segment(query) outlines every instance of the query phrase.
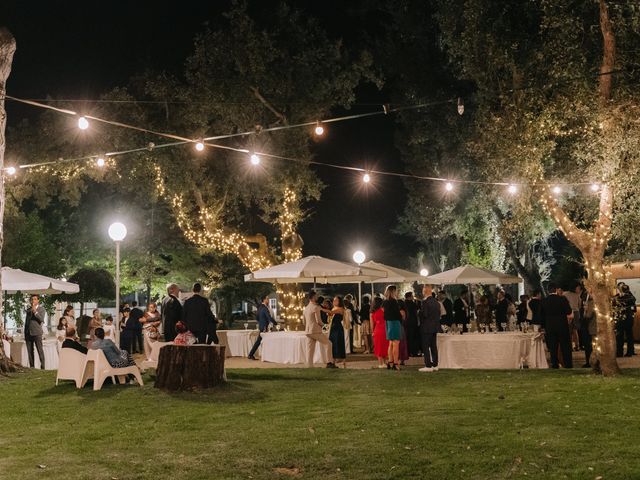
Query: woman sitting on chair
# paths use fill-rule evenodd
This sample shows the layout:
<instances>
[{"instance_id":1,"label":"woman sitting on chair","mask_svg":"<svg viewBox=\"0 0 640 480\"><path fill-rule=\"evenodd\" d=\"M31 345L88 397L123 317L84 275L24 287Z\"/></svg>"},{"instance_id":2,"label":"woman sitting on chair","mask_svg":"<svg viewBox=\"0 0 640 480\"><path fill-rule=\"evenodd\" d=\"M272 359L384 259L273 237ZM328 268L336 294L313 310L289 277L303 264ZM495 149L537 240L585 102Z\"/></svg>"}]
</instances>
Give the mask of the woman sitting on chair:
<instances>
[{"instance_id":1,"label":"woman sitting on chair","mask_svg":"<svg viewBox=\"0 0 640 480\"><path fill-rule=\"evenodd\" d=\"M120 350L111 339L105 339L105 333L104 329L100 327L95 329L95 336L96 338L91 345L91 350L97 350L99 349L103 351L110 365L114 368L122 368L136 365L131 356L127 351Z\"/></svg>"}]
</instances>

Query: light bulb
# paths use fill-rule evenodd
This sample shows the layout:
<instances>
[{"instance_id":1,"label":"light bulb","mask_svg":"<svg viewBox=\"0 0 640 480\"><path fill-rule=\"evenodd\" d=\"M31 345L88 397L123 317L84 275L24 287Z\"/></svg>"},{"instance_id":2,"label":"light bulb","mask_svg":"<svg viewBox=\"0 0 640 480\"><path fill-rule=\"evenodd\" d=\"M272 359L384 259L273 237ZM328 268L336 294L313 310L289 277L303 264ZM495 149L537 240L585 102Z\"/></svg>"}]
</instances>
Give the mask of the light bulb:
<instances>
[{"instance_id":1,"label":"light bulb","mask_svg":"<svg viewBox=\"0 0 640 480\"><path fill-rule=\"evenodd\" d=\"M447 182L445 186L446 191L451 192L453 189L453 184L449 182Z\"/></svg>"},{"instance_id":2,"label":"light bulb","mask_svg":"<svg viewBox=\"0 0 640 480\"><path fill-rule=\"evenodd\" d=\"M554 194L560 194L562 191L561 187L559 186L554 186L552 190Z\"/></svg>"},{"instance_id":3,"label":"light bulb","mask_svg":"<svg viewBox=\"0 0 640 480\"><path fill-rule=\"evenodd\" d=\"M362 178L363 182L365 183L369 183L371 179L370 175L367 173L365 173Z\"/></svg>"},{"instance_id":4,"label":"light bulb","mask_svg":"<svg viewBox=\"0 0 640 480\"><path fill-rule=\"evenodd\" d=\"M508 191L510 194L514 194L517 193L517 186L512 184L508 186Z\"/></svg>"},{"instance_id":5,"label":"light bulb","mask_svg":"<svg viewBox=\"0 0 640 480\"><path fill-rule=\"evenodd\" d=\"M590 187L593 192L598 192L600 189L600 185L595 183L590 186L592 187Z\"/></svg>"},{"instance_id":6,"label":"light bulb","mask_svg":"<svg viewBox=\"0 0 640 480\"><path fill-rule=\"evenodd\" d=\"M354 262L355 262L358 264L360 264L364 262L366 258L365 254L363 251L357 250L359 251L354 252L353 257Z\"/></svg>"},{"instance_id":7,"label":"light bulb","mask_svg":"<svg viewBox=\"0 0 640 480\"><path fill-rule=\"evenodd\" d=\"M105 159L102 157L98 157L96 161L97 166L100 167L104 167L105 163Z\"/></svg>"},{"instance_id":8,"label":"light bulb","mask_svg":"<svg viewBox=\"0 0 640 480\"><path fill-rule=\"evenodd\" d=\"M87 119L83 116L80 116L78 120L78 126L81 130L85 130L88 129L89 125L89 123Z\"/></svg>"},{"instance_id":9,"label":"light bulb","mask_svg":"<svg viewBox=\"0 0 640 480\"><path fill-rule=\"evenodd\" d=\"M16 174L17 171L15 167L12 166L7 168L6 169L7 174L12 176Z\"/></svg>"},{"instance_id":10,"label":"light bulb","mask_svg":"<svg viewBox=\"0 0 640 480\"><path fill-rule=\"evenodd\" d=\"M253 153L250 157L251 164L256 166L260 164L261 159L260 158L257 154Z\"/></svg>"},{"instance_id":11,"label":"light bulb","mask_svg":"<svg viewBox=\"0 0 640 480\"><path fill-rule=\"evenodd\" d=\"M203 151L205 147L204 143L201 141L197 141L195 145L195 149L198 151Z\"/></svg>"},{"instance_id":12,"label":"light bulb","mask_svg":"<svg viewBox=\"0 0 640 480\"><path fill-rule=\"evenodd\" d=\"M429 275L429 271L425 268L424 268L420 270L420 275L426 277Z\"/></svg>"},{"instance_id":13,"label":"light bulb","mask_svg":"<svg viewBox=\"0 0 640 480\"><path fill-rule=\"evenodd\" d=\"M324 128L321 123L321 122L318 121L317 123L314 131L316 136L322 136L324 133Z\"/></svg>"}]
</instances>

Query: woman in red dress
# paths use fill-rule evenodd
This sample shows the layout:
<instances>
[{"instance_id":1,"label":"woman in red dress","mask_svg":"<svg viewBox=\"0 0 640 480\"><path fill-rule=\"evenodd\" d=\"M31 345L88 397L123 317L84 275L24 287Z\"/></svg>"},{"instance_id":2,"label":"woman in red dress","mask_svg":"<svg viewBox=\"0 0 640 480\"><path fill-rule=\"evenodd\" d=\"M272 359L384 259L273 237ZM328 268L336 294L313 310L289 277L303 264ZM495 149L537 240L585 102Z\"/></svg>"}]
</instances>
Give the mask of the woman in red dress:
<instances>
[{"instance_id":1,"label":"woman in red dress","mask_svg":"<svg viewBox=\"0 0 640 480\"><path fill-rule=\"evenodd\" d=\"M389 343L386 337L386 327L384 317L384 312L382 308L382 299L378 297L373 299L373 303L371 309L371 322L373 333L374 353L378 359L378 368L385 368L385 366L389 345Z\"/></svg>"}]
</instances>

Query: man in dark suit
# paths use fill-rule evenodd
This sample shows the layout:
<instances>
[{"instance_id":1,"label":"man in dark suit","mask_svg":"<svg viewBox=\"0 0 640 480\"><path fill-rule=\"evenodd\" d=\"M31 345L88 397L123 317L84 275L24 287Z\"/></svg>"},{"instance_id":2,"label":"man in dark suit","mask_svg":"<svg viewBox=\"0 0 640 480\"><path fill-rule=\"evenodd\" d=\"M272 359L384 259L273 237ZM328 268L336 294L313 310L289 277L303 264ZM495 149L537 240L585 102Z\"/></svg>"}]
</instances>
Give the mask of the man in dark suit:
<instances>
[{"instance_id":1,"label":"man in dark suit","mask_svg":"<svg viewBox=\"0 0 640 480\"><path fill-rule=\"evenodd\" d=\"M407 317L407 340L408 352L410 356L419 356L421 348L421 336L418 323L418 306L414 299L413 292L407 292L405 295L405 306Z\"/></svg>"},{"instance_id":2,"label":"man in dark suit","mask_svg":"<svg viewBox=\"0 0 640 480\"><path fill-rule=\"evenodd\" d=\"M443 289L438 292L438 301L443 304L444 310L444 314L441 313L441 317L440 321L442 325L446 325L450 327L453 323L453 313L454 309L452 301L448 298L446 293Z\"/></svg>"},{"instance_id":3,"label":"man in dark suit","mask_svg":"<svg viewBox=\"0 0 640 480\"><path fill-rule=\"evenodd\" d=\"M183 321L187 327L197 339L197 343L204 344L218 343L215 324L216 320L211 309L209 301L201 295L202 287L200 283L195 283L193 287L193 295L185 301L183 308Z\"/></svg>"},{"instance_id":4,"label":"man in dark suit","mask_svg":"<svg viewBox=\"0 0 640 480\"><path fill-rule=\"evenodd\" d=\"M454 302L453 306L454 312L454 324L463 324L463 330L464 332L468 331L468 327L470 315L470 310L468 296L468 291L465 287L461 292L459 296Z\"/></svg>"},{"instance_id":5,"label":"man in dark suit","mask_svg":"<svg viewBox=\"0 0 640 480\"><path fill-rule=\"evenodd\" d=\"M440 304L432 295L433 291L431 285L425 284L423 287L423 299L419 314L423 356L424 357L425 367L418 370L422 372L432 372L438 370L438 359L437 334L440 328L440 323L441 313Z\"/></svg>"},{"instance_id":6,"label":"man in dark suit","mask_svg":"<svg viewBox=\"0 0 640 480\"><path fill-rule=\"evenodd\" d=\"M142 309L138 307L137 301L133 301L129 317L134 328L132 343L132 353L144 353L143 336L142 334L143 326L140 322L144 315L144 313Z\"/></svg>"},{"instance_id":7,"label":"man in dark suit","mask_svg":"<svg viewBox=\"0 0 640 480\"><path fill-rule=\"evenodd\" d=\"M182 305L178 297L179 295L179 287L174 283L167 286L167 296L164 297L161 307L161 316L165 342L172 342L176 336L175 324L182 319Z\"/></svg>"},{"instance_id":8,"label":"man in dark suit","mask_svg":"<svg viewBox=\"0 0 640 480\"><path fill-rule=\"evenodd\" d=\"M256 360L255 355L261 343L262 338L261 334L268 331L269 324L277 325L276 320L272 316L268 307L269 299L267 295L266 295L261 298L261 303L258 307L256 318L260 332L248 356L249 359Z\"/></svg>"},{"instance_id":9,"label":"man in dark suit","mask_svg":"<svg viewBox=\"0 0 640 480\"><path fill-rule=\"evenodd\" d=\"M39 304L39 295L31 295L31 306L26 312L26 318L24 326L24 336L28 354L29 364L33 369L35 364L34 351L34 345L36 347L40 361L41 369L45 370L45 359L42 338L43 332L42 325L45 319L45 310L43 306Z\"/></svg>"},{"instance_id":10,"label":"man in dark suit","mask_svg":"<svg viewBox=\"0 0 640 480\"><path fill-rule=\"evenodd\" d=\"M549 283L549 296L542 300L541 307L541 313L542 321L545 326L545 335L551 359L551 368L559 368L558 353L558 348L560 348L565 368L573 368L572 353L569 323L572 318L572 309L567 299L562 294L562 289L558 287L554 282Z\"/></svg>"},{"instance_id":11,"label":"man in dark suit","mask_svg":"<svg viewBox=\"0 0 640 480\"><path fill-rule=\"evenodd\" d=\"M62 344L62 348L69 348L74 349L80 352L87 355L88 349L75 340L76 331L74 327L69 327L66 331L66 337Z\"/></svg>"}]
</instances>

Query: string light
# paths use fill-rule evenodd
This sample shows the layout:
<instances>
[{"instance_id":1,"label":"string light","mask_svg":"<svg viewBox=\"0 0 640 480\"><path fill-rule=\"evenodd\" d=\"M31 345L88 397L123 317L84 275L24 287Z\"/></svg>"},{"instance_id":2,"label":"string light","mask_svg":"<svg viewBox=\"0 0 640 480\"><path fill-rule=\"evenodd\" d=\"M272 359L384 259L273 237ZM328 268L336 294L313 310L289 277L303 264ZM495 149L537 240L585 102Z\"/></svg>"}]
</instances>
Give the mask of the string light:
<instances>
[{"instance_id":1,"label":"string light","mask_svg":"<svg viewBox=\"0 0 640 480\"><path fill-rule=\"evenodd\" d=\"M96 165L101 168L105 166L105 159L102 157L98 157L96 161Z\"/></svg>"},{"instance_id":2,"label":"string light","mask_svg":"<svg viewBox=\"0 0 640 480\"><path fill-rule=\"evenodd\" d=\"M201 141L199 141L195 143L195 149L200 152L204 150L205 146L203 142Z\"/></svg>"},{"instance_id":3,"label":"string light","mask_svg":"<svg viewBox=\"0 0 640 480\"><path fill-rule=\"evenodd\" d=\"M87 119L83 116L80 116L78 120L78 128L82 130L84 130L88 129L89 125L89 123Z\"/></svg>"},{"instance_id":4,"label":"string light","mask_svg":"<svg viewBox=\"0 0 640 480\"><path fill-rule=\"evenodd\" d=\"M600 185L596 183L595 183L591 185L590 188L593 192L598 192L600 189Z\"/></svg>"},{"instance_id":5,"label":"string light","mask_svg":"<svg viewBox=\"0 0 640 480\"><path fill-rule=\"evenodd\" d=\"M370 182L371 180L371 176L369 175L371 174L365 173L362 178L362 179L365 184Z\"/></svg>"},{"instance_id":6,"label":"string light","mask_svg":"<svg viewBox=\"0 0 640 480\"><path fill-rule=\"evenodd\" d=\"M560 194L562 191L561 187L557 185L555 186L554 186L552 190L555 195Z\"/></svg>"},{"instance_id":7,"label":"string light","mask_svg":"<svg viewBox=\"0 0 640 480\"><path fill-rule=\"evenodd\" d=\"M517 190L517 186L513 184L510 184L507 189L510 194L516 194L518 189Z\"/></svg>"},{"instance_id":8,"label":"string light","mask_svg":"<svg viewBox=\"0 0 640 480\"><path fill-rule=\"evenodd\" d=\"M454 188L452 183L451 182L447 182L445 185L445 189L447 192L451 192L453 189Z\"/></svg>"},{"instance_id":9,"label":"string light","mask_svg":"<svg viewBox=\"0 0 640 480\"><path fill-rule=\"evenodd\" d=\"M321 136L323 135L325 131L323 126L321 122L319 121L318 121L314 130L315 135L317 136Z\"/></svg>"},{"instance_id":10,"label":"string light","mask_svg":"<svg viewBox=\"0 0 640 480\"><path fill-rule=\"evenodd\" d=\"M17 172L16 168L12 166L6 168L6 173L11 176L15 175Z\"/></svg>"},{"instance_id":11,"label":"string light","mask_svg":"<svg viewBox=\"0 0 640 480\"><path fill-rule=\"evenodd\" d=\"M261 161L260 157L256 154L255 153L250 156L250 160L251 164L255 166L259 165Z\"/></svg>"}]
</instances>

